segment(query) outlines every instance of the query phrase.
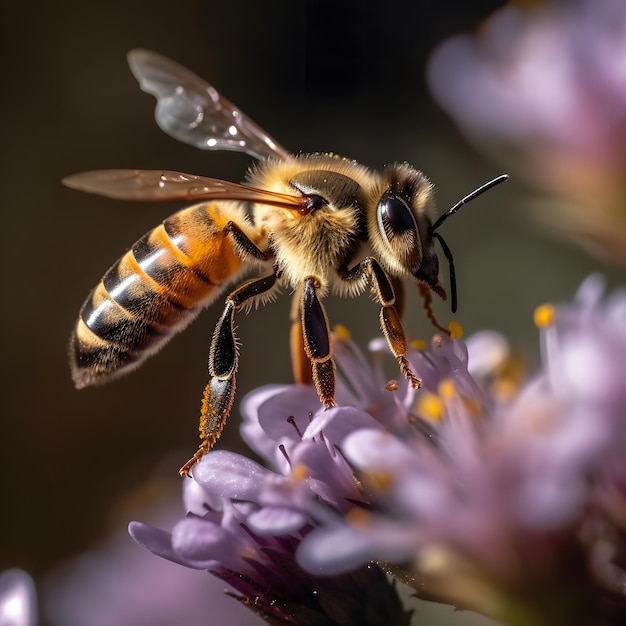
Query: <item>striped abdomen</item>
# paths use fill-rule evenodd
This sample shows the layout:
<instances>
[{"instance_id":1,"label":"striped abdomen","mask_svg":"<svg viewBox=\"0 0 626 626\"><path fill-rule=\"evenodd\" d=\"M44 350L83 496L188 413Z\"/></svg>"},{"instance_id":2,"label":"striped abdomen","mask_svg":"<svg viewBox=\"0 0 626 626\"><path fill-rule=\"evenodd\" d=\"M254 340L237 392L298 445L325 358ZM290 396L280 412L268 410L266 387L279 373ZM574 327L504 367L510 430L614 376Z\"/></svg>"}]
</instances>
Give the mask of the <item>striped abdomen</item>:
<instances>
[{"instance_id":1,"label":"striped abdomen","mask_svg":"<svg viewBox=\"0 0 626 626\"><path fill-rule=\"evenodd\" d=\"M74 382L78 388L105 381L136 366L150 354L161 348L167 340L195 317L201 308L219 296L219 287L240 268L241 262L234 252L232 240L222 229L229 220L241 215L229 207L228 213L218 205L205 203L182 210L142 237L107 272L83 305L70 345L70 358Z\"/></svg>"}]
</instances>

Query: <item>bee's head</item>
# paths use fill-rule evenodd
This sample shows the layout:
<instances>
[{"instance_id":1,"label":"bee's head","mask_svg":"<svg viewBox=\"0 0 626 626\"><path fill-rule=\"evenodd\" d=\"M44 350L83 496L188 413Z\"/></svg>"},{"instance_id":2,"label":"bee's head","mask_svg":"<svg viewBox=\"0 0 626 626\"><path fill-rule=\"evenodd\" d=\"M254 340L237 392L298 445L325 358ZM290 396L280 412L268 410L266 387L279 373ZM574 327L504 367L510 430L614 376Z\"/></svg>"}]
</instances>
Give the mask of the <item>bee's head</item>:
<instances>
[{"instance_id":1,"label":"bee's head","mask_svg":"<svg viewBox=\"0 0 626 626\"><path fill-rule=\"evenodd\" d=\"M423 174L406 164L395 163L386 168L386 186L379 198L376 207L376 223L371 225L376 231L372 238L376 251L393 273L400 275L410 275L439 291L438 275L439 271L438 259L435 252L431 228L434 212L434 203L432 185Z\"/></svg>"},{"instance_id":2,"label":"bee's head","mask_svg":"<svg viewBox=\"0 0 626 626\"><path fill-rule=\"evenodd\" d=\"M386 248L387 255L381 255L393 271L400 274L409 274L415 278L428 284L433 291L445 299L446 295L438 280L439 268L438 258L434 248L435 238L439 241L450 268L451 311L456 313L457 303L455 268L451 251L437 230L447 218L454 214L465 204L493 186L508 179L508 175L501 175L472 192L433 222L434 204L432 185L422 173L405 164L396 163L389 166L386 171L388 185L380 197L376 207L377 236L372 240L380 246Z\"/></svg>"}]
</instances>

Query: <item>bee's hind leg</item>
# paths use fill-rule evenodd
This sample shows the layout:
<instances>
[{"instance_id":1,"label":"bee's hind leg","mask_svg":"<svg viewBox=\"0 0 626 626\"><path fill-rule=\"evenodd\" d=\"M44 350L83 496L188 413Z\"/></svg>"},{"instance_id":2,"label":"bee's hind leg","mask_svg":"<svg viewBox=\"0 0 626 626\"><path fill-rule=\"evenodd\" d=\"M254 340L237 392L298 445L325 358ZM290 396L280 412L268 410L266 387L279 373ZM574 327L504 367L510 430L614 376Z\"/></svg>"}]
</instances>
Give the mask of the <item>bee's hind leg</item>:
<instances>
[{"instance_id":1,"label":"bee's hind leg","mask_svg":"<svg viewBox=\"0 0 626 626\"><path fill-rule=\"evenodd\" d=\"M236 385L236 373L238 365L238 349L234 326L234 316L246 303L268 291L276 284L277 276L274 274L248 281L236 289L227 297L225 307L215 329L211 343L208 366L210 378L203 395L199 427L201 442L196 453L180 470L181 476L189 476L192 468L213 446L219 438L232 407Z\"/></svg>"}]
</instances>

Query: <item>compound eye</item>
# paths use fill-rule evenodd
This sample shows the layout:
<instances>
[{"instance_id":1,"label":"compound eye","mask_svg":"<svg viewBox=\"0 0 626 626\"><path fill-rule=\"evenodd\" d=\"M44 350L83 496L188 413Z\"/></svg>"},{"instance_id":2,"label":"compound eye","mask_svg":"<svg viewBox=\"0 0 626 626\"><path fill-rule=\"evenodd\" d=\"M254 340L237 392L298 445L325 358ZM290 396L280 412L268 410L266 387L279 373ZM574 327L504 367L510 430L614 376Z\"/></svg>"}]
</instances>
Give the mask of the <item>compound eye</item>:
<instances>
[{"instance_id":1,"label":"compound eye","mask_svg":"<svg viewBox=\"0 0 626 626\"><path fill-rule=\"evenodd\" d=\"M387 240L391 242L395 238L417 233L417 227L413 213L405 201L397 196L389 194L384 194L378 204L377 209L377 218L380 231L386 236Z\"/></svg>"}]
</instances>

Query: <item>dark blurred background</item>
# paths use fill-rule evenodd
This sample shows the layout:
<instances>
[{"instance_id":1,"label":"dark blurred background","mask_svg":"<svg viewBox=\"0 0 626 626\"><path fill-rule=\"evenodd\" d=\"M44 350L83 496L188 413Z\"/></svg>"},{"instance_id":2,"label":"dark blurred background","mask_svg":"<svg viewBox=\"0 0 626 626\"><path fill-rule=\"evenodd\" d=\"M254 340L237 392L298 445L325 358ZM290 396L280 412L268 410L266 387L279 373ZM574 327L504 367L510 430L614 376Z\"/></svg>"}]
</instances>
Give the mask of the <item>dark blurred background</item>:
<instances>
[{"instance_id":1,"label":"dark blurred background","mask_svg":"<svg viewBox=\"0 0 626 626\"><path fill-rule=\"evenodd\" d=\"M211 82L286 147L299 151L336 151L377 169L392 160L407 161L426 172L436 186L441 211L502 170L476 154L432 101L423 82L425 61L435 44L457 31L471 31L502 2L309 0L305 2L232 0L222 3L187 0L122 2L114 0L105 3L17 3L0 26L4 83L0 135L3 178L2 229L2 399L0 568L23 567L38 579L56 563L84 549L111 529L122 528L145 501L179 485L177 469L195 449L199 402L206 379L206 354L219 307L210 310L139 371L111 385L77 392L71 382L66 359L67 340L83 300L111 263L145 232L178 207L112 201L66 189L59 183L63 175L94 168L165 168L242 181L250 159L242 154L199 151L174 141L159 130L153 119L154 99L140 91L125 62L130 48L149 47L177 60ZM537 342L532 324L532 308L546 300L568 300L583 277L602 266L570 247L551 239L528 221L524 207L524 189L514 179L468 207L445 226L445 237L455 255L459 285L459 319L468 334L484 327L504 332L534 363ZM287 338L289 297L238 319L242 350L238 397L260 384L290 381ZM362 345L378 332L376 306L364 300L327 302L331 323L347 324ZM413 295L406 326L413 337L432 333ZM235 448L239 437L236 408L220 445ZM447 322L450 310L438 304L438 316Z\"/></svg>"}]
</instances>

